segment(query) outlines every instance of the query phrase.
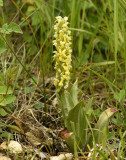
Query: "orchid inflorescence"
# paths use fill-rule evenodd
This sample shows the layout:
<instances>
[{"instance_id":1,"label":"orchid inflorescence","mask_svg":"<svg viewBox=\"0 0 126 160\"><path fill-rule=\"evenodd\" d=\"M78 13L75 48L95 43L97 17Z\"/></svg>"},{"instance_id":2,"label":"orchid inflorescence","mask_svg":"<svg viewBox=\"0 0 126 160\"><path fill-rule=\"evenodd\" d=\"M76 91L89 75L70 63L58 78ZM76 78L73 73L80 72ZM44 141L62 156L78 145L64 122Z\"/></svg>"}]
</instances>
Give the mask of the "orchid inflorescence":
<instances>
[{"instance_id":1,"label":"orchid inflorescence","mask_svg":"<svg viewBox=\"0 0 126 160\"><path fill-rule=\"evenodd\" d=\"M52 52L54 53L53 59L54 58L55 63L56 77L54 80L54 84L56 87L56 89L58 92L62 90L63 89L67 89L69 84L70 78L71 60L71 56L72 50L70 46L71 44L71 32L68 27L68 17L66 17L62 18L61 16L57 16L56 19L54 27L55 34L54 32L55 41L54 39L53 44L56 48L56 51Z\"/></svg>"}]
</instances>

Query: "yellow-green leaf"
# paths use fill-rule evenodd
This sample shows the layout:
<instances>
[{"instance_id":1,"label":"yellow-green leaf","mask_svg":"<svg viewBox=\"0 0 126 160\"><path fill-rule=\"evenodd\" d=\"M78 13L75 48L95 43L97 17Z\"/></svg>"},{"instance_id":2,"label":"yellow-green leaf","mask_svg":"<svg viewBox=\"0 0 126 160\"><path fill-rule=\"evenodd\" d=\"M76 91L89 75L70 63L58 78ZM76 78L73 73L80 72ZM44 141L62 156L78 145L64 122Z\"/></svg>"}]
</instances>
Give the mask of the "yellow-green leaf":
<instances>
[{"instance_id":1,"label":"yellow-green leaf","mask_svg":"<svg viewBox=\"0 0 126 160\"><path fill-rule=\"evenodd\" d=\"M7 86L3 85L4 86L0 86L0 94L4 95L5 94L12 94L13 92L13 91L10 87L8 88Z\"/></svg>"},{"instance_id":2,"label":"yellow-green leaf","mask_svg":"<svg viewBox=\"0 0 126 160\"><path fill-rule=\"evenodd\" d=\"M3 0L0 0L0 6L3 6Z\"/></svg>"},{"instance_id":3,"label":"yellow-green leaf","mask_svg":"<svg viewBox=\"0 0 126 160\"><path fill-rule=\"evenodd\" d=\"M7 112L2 108L0 108L0 115L5 116L7 115Z\"/></svg>"},{"instance_id":4,"label":"yellow-green leaf","mask_svg":"<svg viewBox=\"0 0 126 160\"><path fill-rule=\"evenodd\" d=\"M22 34L23 33L19 25L13 22L12 22L8 25L7 23L3 25L1 29L1 33L8 34L10 34L12 32L21 33Z\"/></svg>"}]
</instances>

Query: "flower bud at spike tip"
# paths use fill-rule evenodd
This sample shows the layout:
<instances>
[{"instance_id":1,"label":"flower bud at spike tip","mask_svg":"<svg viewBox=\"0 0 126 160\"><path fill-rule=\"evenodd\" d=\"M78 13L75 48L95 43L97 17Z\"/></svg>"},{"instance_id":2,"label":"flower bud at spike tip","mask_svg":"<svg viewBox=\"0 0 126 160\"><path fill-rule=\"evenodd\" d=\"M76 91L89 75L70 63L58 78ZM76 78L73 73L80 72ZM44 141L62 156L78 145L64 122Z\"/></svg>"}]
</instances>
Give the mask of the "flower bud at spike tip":
<instances>
[{"instance_id":1,"label":"flower bud at spike tip","mask_svg":"<svg viewBox=\"0 0 126 160\"><path fill-rule=\"evenodd\" d=\"M71 63L71 54L72 50L70 46L71 46L71 41L70 43L71 38L70 34L71 34L68 27L68 17L66 17L62 18L61 16L57 16L56 19L54 27L55 34L54 32L55 41L54 39L53 44L55 46L57 51L54 51L54 56L53 58L55 62L55 67L54 67L56 71L56 78L54 80L54 84L58 93L60 91L63 89L67 89L67 88L69 85L70 75Z\"/></svg>"}]
</instances>

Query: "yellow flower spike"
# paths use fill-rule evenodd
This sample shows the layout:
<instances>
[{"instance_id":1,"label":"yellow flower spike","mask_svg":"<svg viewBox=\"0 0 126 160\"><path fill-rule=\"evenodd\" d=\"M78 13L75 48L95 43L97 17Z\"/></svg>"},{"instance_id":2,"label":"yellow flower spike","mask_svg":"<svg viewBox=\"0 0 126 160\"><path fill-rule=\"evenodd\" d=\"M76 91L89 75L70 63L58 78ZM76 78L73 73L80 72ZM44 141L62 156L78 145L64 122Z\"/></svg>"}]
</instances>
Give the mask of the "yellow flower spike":
<instances>
[{"instance_id":1,"label":"yellow flower spike","mask_svg":"<svg viewBox=\"0 0 126 160\"><path fill-rule=\"evenodd\" d=\"M60 87L64 86L63 85L63 80L61 80L59 84Z\"/></svg>"},{"instance_id":2,"label":"yellow flower spike","mask_svg":"<svg viewBox=\"0 0 126 160\"><path fill-rule=\"evenodd\" d=\"M59 61L63 62L64 60L60 55L59 60Z\"/></svg>"},{"instance_id":3,"label":"yellow flower spike","mask_svg":"<svg viewBox=\"0 0 126 160\"><path fill-rule=\"evenodd\" d=\"M59 81L57 80L59 79L55 79L54 82L55 85L57 85Z\"/></svg>"},{"instance_id":4,"label":"yellow flower spike","mask_svg":"<svg viewBox=\"0 0 126 160\"><path fill-rule=\"evenodd\" d=\"M63 17L57 15L54 27L54 32L55 30L54 36L55 40L53 41L53 45L55 46L57 51L53 51L54 55L53 59L54 59L56 63L55 62L55 67L54 67L56 71L56 78L54 80L54 84L56 87L57 92L61 91L63 89L67 89L69 85L70 76L71 62L71 56L72 50L70 46L71 44L70 39L71 41L71 31L69 31L68 24L68 17L61 18Z\"/></svg>"}]
</instances>

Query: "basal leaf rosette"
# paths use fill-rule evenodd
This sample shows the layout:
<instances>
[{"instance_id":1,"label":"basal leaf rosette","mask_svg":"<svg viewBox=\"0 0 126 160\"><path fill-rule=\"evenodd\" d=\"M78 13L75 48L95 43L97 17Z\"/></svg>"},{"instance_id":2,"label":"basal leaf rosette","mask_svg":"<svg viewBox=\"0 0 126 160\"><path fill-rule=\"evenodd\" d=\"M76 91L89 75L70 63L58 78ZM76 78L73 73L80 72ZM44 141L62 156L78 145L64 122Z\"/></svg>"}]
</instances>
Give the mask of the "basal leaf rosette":
<instances>
[{"instance_id":1,"label":"basal leaf rosette","mask_svg":"<svg viewBox=\"0 0 126 160\"><path fill-rule=\"evenodd\" d=\"M56 19L54 27L55 35L54 33L55 40L53 42L54 47L55 45L56 51L54 51L54 55L53 57L55 62L56 78L54 80L54 84L58 93L60 91L63 89L67 89L69 84L70 78L71 60L71 56L72 50L70 46L71 46L71 31L69 31L68 24L68 17L61 18L63 17L59 16L55 18Z\"/></svg>"}]
</instances>

